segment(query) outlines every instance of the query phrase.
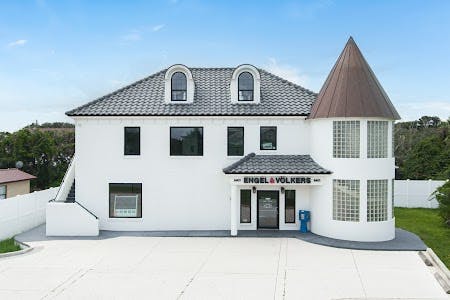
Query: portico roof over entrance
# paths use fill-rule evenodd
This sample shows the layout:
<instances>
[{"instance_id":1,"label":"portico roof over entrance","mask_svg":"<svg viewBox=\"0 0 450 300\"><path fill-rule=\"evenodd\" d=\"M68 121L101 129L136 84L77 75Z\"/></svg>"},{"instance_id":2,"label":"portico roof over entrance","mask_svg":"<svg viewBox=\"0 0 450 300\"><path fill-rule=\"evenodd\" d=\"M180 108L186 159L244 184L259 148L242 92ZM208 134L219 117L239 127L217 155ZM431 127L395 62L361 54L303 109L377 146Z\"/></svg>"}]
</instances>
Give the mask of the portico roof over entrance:
<instances>
[{"instance_id":1,"label":"portico roof over entrance","mask_svg":"<svg viewBox=\"0 0 450 300\"><path fill-rule=\"evenodd\" d=\"M254 153L250 153L238 161L223 169L224 174L331 174L331 171L325 169L318 164L308 155L257 155Z\"/></svg>"}]
</instances>

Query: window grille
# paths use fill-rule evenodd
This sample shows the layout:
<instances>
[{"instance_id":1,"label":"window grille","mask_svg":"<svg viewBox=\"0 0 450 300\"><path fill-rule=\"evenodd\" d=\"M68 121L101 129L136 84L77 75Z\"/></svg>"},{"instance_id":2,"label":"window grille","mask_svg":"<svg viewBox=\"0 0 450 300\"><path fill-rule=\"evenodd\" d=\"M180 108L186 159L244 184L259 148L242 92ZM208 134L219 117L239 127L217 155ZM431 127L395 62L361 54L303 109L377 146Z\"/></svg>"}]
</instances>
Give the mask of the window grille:
<instances>
[{"instance_id":1,"label":"window grille","mask_svg":"<svg viewBox=\"0 0 450 300\"><path fill-rule=\"evenodd\" d=\"M388 151L387 150L387 145L388 135L387 137L388 129L388 121L368 121L368 125L367 132L368 130L367 143L367 158L387 158Z\"/></svg>"},{"instance_id":2,"label":"window grille","mask_svg":"<svg viewBox=\"0 0 450 300\"><path fill-rule=\"evenodd\" d=\"M387 221L388 188L387 190L388 180L367 180L367 222Z\"/></svg>"},{"instance_id":3,"label":"window grille","mask_svg":"<svg viewBox=\"0 0 450 300\"><path fill-rule=\"evenodd\" d=\"M333 157L338 158L360 158L360 121L333 121Z\"/></svg>"},{"instance_id":4,"label":"window grille","mask_svg":"<svg viewBox=\"0 0 450 300\"><path fill-rule=\"evenodd\" d=\"M360 184L359 180L344 180L335 179L333 182L333 219L340 221L352 221L359 222L360 198Z\"/></svg>"}]
</instances>

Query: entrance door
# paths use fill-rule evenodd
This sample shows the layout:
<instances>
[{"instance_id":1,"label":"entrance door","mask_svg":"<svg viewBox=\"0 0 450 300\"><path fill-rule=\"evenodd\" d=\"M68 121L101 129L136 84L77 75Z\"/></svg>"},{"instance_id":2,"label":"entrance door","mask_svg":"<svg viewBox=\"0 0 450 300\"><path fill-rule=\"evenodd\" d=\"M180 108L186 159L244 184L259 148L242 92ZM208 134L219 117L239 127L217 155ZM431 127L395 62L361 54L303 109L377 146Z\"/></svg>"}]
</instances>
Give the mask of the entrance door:
<instances>
[{"instance_id":1,"label":"entrance door","mask_svg":"<svg viewBox=\"0 0 450 300\"><path fill-rule=\"evenodd\" d=\"M257 223L259 228L278 229L279 227L279 191L258 191L257 195L258 209Z\"/></svg>"}]
</instances>

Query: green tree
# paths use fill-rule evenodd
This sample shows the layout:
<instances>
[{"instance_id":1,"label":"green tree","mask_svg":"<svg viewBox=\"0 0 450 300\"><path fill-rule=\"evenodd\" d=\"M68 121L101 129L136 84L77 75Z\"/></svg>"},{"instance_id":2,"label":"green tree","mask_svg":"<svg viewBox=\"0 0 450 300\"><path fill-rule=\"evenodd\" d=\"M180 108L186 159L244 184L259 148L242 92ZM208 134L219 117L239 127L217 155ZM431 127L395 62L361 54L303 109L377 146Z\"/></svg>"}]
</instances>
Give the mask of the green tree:
<instances>
[{"instance_id":1,"label":"green tree","mask_svg":"<svg viewBox=\"0 0 450 300\"><path fill-rule=\"evenodd\" d=\"M444 158L442 154L446 152L446 144L438 135L433 135L420 140L417 144L413 145L409 153L407 153L403 166L403 171L407 178L414 179L447 179L443 177L442 171L448 168L448 159Z\"/></svg>"},{"instance_id":2,"label":"green tree","mask_svg":"<svg viewBox=\"0 0 450 300\"><path fill-rule=\"evenodd\" d=\"M436 198L439 204L439 212L440 216L443 218L445 225L446 223L449 227L450 225L450 181L447 181L444 185L438 188L437 189L433 194Z\"/></svg>"},{"instance_id":3,"label":"green tree","mask_svg":"<svg viewBox=\"0 0 450 300\"><path fill-rule=\"evenodd\" d=\"M36 176L38 178L31 181L31 186L33 190L38 189L45 189L49 187L59 185L64 175L71 158L74 152L74 131L49 132L31 129L23 129L13 133L0 134L0 168L14 168L17 161L23 161L23 166L22 170Z\"/></svg>"},{"instance_id":4,"label":"green tree","mask_svg":"<svg viewBox=\"0 0 450 300\"><path fill-rule=\"evenodd\" d=\"M417 125L422 128L430 128L428 127L436 128L440 126L441 125L441 121L439 117L435 116L423 116L417 121Z\"/></svg>"},{"instance_id":5,"label":"green tree","mask_svg":"<svg viewBox=\"0 0 450 300\"><path fill-rule=\"evenodd\" d=\"M400 168L397 171L396 178L401 179L446 179L450 178L450 140L449 135L450 127L450 123L446 121L442 121L437 117L422 116L418 121L403 122L395 124L394 132L396 165Z\"/></svg>"}]
</instances>

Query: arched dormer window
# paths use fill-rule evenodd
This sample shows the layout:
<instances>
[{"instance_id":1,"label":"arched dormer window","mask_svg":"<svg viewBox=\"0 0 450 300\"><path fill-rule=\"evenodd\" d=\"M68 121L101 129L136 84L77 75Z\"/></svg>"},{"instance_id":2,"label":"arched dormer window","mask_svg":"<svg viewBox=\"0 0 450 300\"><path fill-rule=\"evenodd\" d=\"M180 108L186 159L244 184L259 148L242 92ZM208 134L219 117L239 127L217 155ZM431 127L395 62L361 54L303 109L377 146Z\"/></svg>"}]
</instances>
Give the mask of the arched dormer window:
<instances>
[{"instance_id":1,"label":"arched dormer window","mask_svg":"<svg viewBox=\"0 0 450 300\"><path fill-rule=\"evenodd\" d=\"M174 65L167 69L164 76L164 93L165 103L170 104L186 104L193 103L195 88L194 80L190 69L183 65L179 64L178 65Z\"/></svg>"},{"instance_id":2,"label":"arched dormer window","mask_svg":"<svg viewBox=\"0 0 450 300\"><path fill-rule=\"evenodd\" d=\"M239 91L238 96L238 101L253 101L254 95L254 79L252 75L248 72L241 72L238 78L238 87Z\"/></svg>"},{"instance_id":3,"label":"arched dormer window","mask_svg":"<svg viewBox=\"0 0 450 300\"><path fill-rule=\"evenodd\" d=\"M232 74L230 85L230 89L231 103L242 104L256 104L260 103L260 95L261 77L258 69L251 65L245 64L247 65L241 65L236 68Z\"/></svg>"},{"instance_id":4,"label":"arched dormer window","mask_svg":"<svg viewBox=\"0 0 450 300\"><path fill-rule=\"evenodd\" d=\"M185 74L181 72L176 72L172 75L171 82L171 101L186 101L187 99L187 79Z\"/></svg>"}]
</instances>

